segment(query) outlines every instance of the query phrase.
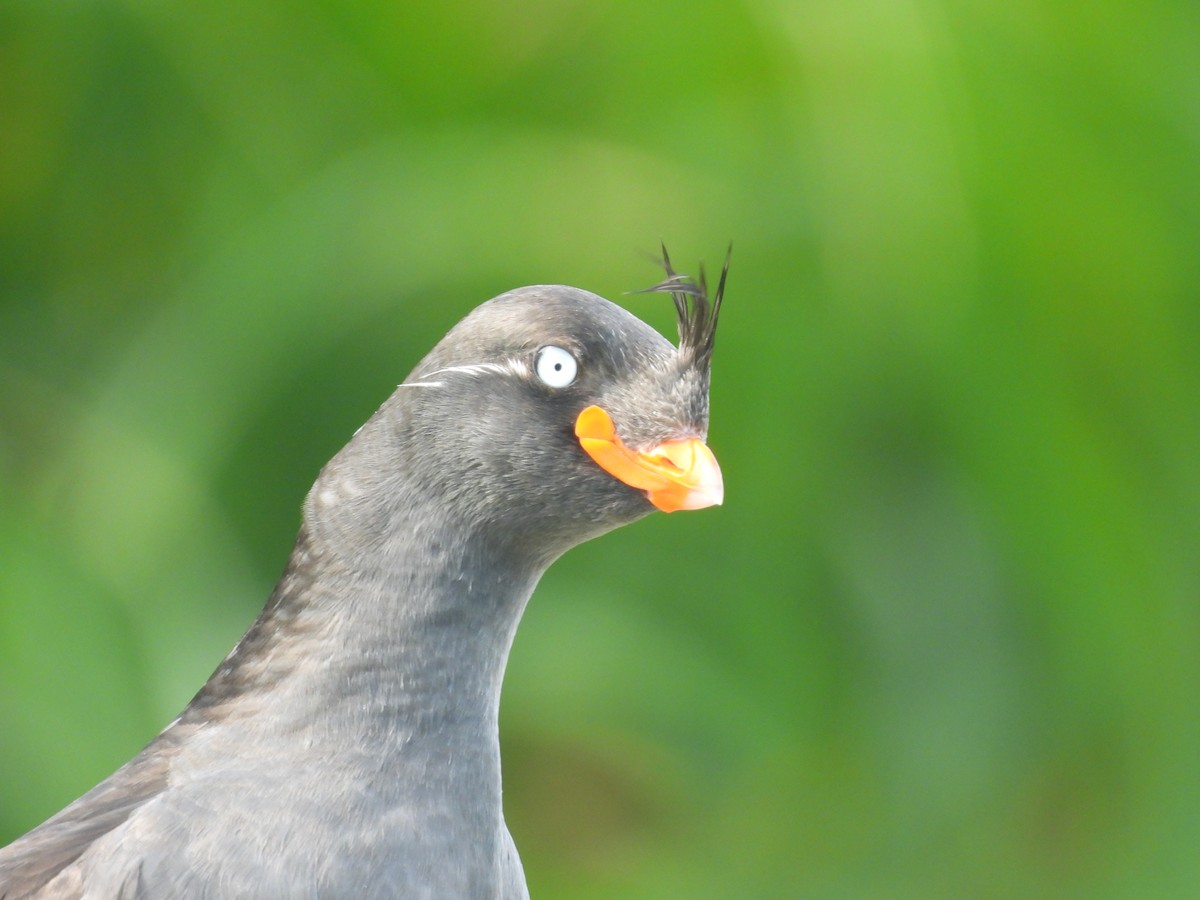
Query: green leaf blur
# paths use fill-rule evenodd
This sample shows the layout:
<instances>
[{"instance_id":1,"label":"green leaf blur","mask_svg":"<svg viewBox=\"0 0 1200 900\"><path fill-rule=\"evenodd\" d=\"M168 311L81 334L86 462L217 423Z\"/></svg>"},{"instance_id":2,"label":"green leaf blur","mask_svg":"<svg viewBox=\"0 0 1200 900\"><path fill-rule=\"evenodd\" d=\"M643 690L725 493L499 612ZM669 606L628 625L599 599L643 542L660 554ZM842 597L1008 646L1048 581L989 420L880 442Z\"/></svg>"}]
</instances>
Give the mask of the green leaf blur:
<instances>
[{"instance_id":1,"label":"green leaf blur","mask_svg":"<svg viewBox=\"0 0 1200 900\"><path fill-rule=\"evenodd\" d=\"M1168 897L1193 895L1200 880L1200 354L1200 7L1190 0L1064 2L489 2L15 2L0 7L0 844L36 824L123 763L178 712L252 620L287 558L303 496L321 466L452 324L480 301L522 283L566 282L615 298L668 334L674 325L666 298L625 294L660 277L649 258L663 238L680 269L715 268L733 238L733 265L715 360L710 442L726 473L727 501L721 509L653 518L575 550L550 571L530 606L510 663L502 719L508 816L535 897Z\"/></svg>"}]
</instances>

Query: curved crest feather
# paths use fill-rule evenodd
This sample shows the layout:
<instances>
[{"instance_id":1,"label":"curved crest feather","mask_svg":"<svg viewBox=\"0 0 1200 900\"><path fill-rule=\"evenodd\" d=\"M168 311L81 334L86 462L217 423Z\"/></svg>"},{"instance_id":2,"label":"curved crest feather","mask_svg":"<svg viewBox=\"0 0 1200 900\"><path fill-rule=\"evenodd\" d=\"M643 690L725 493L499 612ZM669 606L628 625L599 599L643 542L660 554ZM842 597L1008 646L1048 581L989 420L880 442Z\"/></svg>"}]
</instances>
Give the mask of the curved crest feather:
<instances>
[{"instance_id":1,"label":"curved crest feather","mask_svg":"<svg viewBox=\"0 0 1200 900\"><path fill-rule=\"evenodd\" d=\"M728 249L715 294L710 300L708 293L705 270L702 263L697 278L674 271L665 244L661 248L662 256L661 263L667 276L663 281L638 293L668 293L672 296L677 315L681 356L687 364L707 368L711 362L717 325L730 264L732 243Z\"/></svg>"}]
</instances>

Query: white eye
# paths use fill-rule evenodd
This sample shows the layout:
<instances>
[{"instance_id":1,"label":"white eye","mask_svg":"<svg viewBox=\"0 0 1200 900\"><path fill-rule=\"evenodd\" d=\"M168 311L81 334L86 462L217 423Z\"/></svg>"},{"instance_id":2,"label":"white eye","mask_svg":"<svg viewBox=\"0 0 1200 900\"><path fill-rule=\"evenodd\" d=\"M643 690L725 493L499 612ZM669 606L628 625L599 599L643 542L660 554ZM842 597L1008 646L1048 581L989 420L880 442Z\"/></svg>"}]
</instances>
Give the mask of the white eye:
<instances>
[{"instance_id":1,"label":"white eye","mask_svg":"<svg viewBox=\"0 0 1200 900\"><path fill-rule=\"evenodd\" d=\"M547 385L554 388L562 388L570 385L576 378L578 366L574 357L568 351L553 345L544 347L538 351L535 361L535 370L540 380Z\"/></svg>"}]
</instances>

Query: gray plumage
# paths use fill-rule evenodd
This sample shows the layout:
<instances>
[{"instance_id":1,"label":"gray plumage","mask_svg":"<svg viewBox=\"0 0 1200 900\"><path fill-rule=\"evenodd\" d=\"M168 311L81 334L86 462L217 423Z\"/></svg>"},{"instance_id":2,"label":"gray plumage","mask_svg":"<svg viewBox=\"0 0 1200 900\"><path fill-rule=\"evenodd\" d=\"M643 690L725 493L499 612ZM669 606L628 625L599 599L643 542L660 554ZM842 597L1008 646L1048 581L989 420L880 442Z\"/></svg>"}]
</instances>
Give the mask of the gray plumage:
<instances>
[{"instance_id":1,"label":"gray plumage","mask_svg":"<svg viewBox=\"0 0 1200 900\"><path fill-rule=\"evenodd\" d=\"M527 897L522 866L503 819L497 717L502 677L517 623L542 572L568 548L653 511L644 494L606 473L581 450L571 426L582 407L599 402L611 414L625 443L636 448L707 431L709 352L682 352L625 310L583 290L537 285L509 292L480 306L456 326L321 472L304 505L302 527L283 576L257 620L176 721L119 771L49 820L0 852L0 898ZM580 362L575 382L553 389L536 378L534 356L545 345L563 346ZM702 335L686 304L680 314L681 335ZM685 282L670 272L672 291Z\"/></svg>"}]
</instances>

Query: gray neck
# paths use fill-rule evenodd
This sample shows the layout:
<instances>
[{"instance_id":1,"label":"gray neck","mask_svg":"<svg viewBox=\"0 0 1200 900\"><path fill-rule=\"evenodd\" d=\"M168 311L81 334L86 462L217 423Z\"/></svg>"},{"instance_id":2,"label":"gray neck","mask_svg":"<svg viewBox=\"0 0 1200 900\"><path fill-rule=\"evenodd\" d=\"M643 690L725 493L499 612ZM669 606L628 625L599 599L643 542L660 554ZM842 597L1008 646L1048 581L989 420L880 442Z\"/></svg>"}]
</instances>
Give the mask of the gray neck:
<instances>
[{"instance_id":1,"label":"gray neck","mask_svg":"<svg viewBox=\"0 0 1200 900\"><path fill-rule=\"evenodd\" d=\"M286 571L263 614L190 707L183 720L219 722L223 732L253 731L254 745L270 748L277 766L293 748L307 760L317 755L330 761L383 804L460 820L451 830L462 839L492 840L501 821L498 710L501 683L515 629L545 564L523 560L500 542L471 534L409 496L375 541L340 530L314 513L316 489L306 505L306 520Z\"/></svg>"}]
</instances>

